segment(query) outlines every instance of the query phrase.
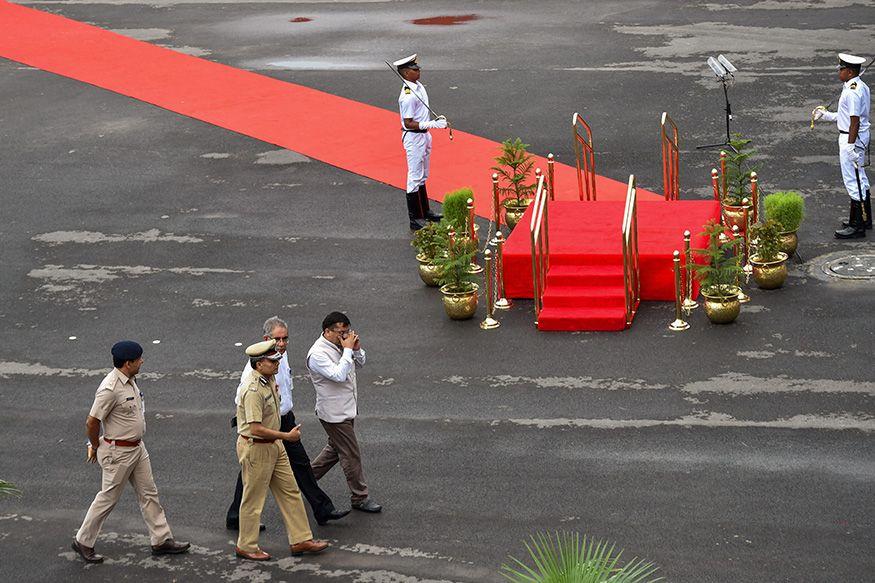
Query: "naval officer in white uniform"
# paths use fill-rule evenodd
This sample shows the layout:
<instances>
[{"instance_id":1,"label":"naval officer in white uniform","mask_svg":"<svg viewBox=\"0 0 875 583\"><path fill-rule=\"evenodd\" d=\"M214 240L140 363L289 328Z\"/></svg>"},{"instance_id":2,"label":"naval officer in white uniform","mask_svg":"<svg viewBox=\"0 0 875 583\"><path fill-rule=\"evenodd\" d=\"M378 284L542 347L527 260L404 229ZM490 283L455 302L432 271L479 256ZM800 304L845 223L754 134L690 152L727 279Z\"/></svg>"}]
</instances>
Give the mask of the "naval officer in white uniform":
<instances>
[{"instance_id":1,"label":"naval officer in white uniform","mask_svg":"<svg viewBox=\"0 0 875 583\"><path fill-rule=\"evenodd\" d=\"M844 228L835 232L835 237L841 239L860 238L865 236L866 229L871 229L872 222L869 181L863 166L865 153L869 145L870 131L870 90L860 77L861 66L867 59L853 55L841 53L839 57L839 79L844 83L836 112L827 111L823 105L811 112L815 120L823 119L837 124L838 131L839 157L844 185L851 199L849 221L843 224Z\"/></svg>"},{"instance_id":2,"label":"naval officer in white uniform","mask_svg":"<svg viewBox=\"0 0 875 583\"><path fill-rule=\"evenodd\" d=\"M442 115L431 121L428 95L424 86L419 82L420 68L417 62L417 54L393 62L404 81L398 100L402 127L402 140L406 153L408 167L406 189L407 206L411 230L417 230L425 226L424 220L439 221L442 216L431 212L426 189L432 140L429 129L444 129L448 127L446 118Z\"/></svg>"}]
</instances>

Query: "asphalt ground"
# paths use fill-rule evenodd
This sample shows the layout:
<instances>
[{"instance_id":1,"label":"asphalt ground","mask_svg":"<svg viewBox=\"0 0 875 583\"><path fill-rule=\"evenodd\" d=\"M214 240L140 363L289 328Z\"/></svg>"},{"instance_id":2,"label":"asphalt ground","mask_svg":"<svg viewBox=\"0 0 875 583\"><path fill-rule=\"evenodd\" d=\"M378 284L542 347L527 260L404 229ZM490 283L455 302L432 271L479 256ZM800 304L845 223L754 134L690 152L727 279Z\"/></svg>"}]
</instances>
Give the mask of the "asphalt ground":
<instances>
[{"instance_id":1,"label":"asphalt ground","mask_svg":"<svg viewBox=\"0 0 875 583\"><path fill-rule=\"evenodd\" d=\"M418 280L400 191L266 144L77 82L6 61L0 62L0 255L0 401L0 476L21 486L23 498L0 500L0 576L7 581L500 581L499 568L509 555L525 557L524 539L540 531L570 530L615 542L625 553L656 562L666 580L680 582L859 582L873 580L875 384L872 380L873 282L829 279L820 268L828 258L873 252L870 239L842 243L831 236L848 207L837 164L834 127L807 128L810 108L838 96L834 53L865 49L875 22L873 3L848 0L739 3L612 2L167 3L93 3L73 1L32 6L228 64L392 109L398 85L381 61L419 52L432 102L461 129L497 140L520 135L535 151L573 162L568 126L572 111L581 111L595 129L598 173L622 180L634 172L643 188L661 189L658 120L668 110L682 130L681 187L685 198L707 197L714 154L693 147L722 139L722 94L703 61L722 52L741 69L731 92L736 129L756 140L763 190L799 189L806 198L807 218L800 232L802 258L781 291L748 290L753 298L733 326L711 326L699 309L688 332L671 334L672 305L646 302L626 333L546 334L534 330L531 302L518 302L494 332L445 318L438 295ZM347 311L369 354L359 379L361 413L357 425L372 496L386 507L382 515L355 514L314 532L335 544L330 553L302 560L286 556L281 522L272 500L267 505L262 546L281 559L262 565L236 561L224 518L237 470L228 418L244 345L257 339L263 319L277 313L290 322L296 410L311 457L325 443L302 364L325 312ZM108 563L85 567L68 545L99 485L99 469L84 464L83 425L96 385L109 367L109 345L121 338L137 338L147 349L140 384L147 397L147 442L160 493L175 535L196 545L188 556L152 559L133 494L128 491L106 523L98 548ZM461 26L415 26L413 18L466 14L482 17ZM335 469L321 483L340 508L349 504L342 474Z\"/></svg>"}]
</instances>

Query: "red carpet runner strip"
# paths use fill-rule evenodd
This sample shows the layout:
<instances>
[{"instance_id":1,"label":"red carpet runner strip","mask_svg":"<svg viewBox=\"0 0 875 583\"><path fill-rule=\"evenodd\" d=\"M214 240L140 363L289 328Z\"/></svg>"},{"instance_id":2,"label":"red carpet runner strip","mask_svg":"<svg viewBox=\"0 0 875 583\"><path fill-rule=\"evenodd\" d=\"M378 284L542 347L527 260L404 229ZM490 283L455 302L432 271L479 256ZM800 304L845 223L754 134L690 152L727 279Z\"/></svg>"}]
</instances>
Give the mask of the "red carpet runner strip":
<instances>
[{"instance_id":1,"label":"red carpet runner strip","mask_svg":"<svg viewBox=\"0 0 875 583\"><path fill-rule=\"evenodd\" d=\"M342 169L403 189L405 182L406 165L402 144L398 111L383 109L132 39L100 28L0 0L0 56L11 60L100 87L214 125L294 151ZM477 214L488 217L491 213L491 168L499 143L458 130L450 143L446 131L433 131L434 141L429 188L430 196L439 201L444 193L467 185L475 189ZM557 199L577 199L576 173L573 167L556 163ZM625 195L625 183L600 177L596 186L601 200L622 200ZM386 107L394 108L400 84L386 70ZM657 197L638 189L641 200ZM546 171L546 161L541 159L538 164Z\"/></svg>"}]
</instances>

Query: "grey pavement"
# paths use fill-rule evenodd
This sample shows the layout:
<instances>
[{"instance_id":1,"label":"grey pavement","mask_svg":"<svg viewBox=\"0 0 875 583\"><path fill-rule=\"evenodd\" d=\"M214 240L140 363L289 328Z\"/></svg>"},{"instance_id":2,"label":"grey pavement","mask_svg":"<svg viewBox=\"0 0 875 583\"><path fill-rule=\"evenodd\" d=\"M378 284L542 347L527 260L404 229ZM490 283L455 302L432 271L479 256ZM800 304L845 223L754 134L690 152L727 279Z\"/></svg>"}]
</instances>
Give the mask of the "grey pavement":
<instances>
[{"instance_id":1,"label":"grey pavement","mask_svg":"<svg viewBox=\"0 0 875 583\"><path fill-rule=\"evenodd\" d=\"M704 63L707 56L723 52L742 70L731 90L737 129L756 140L764 190L800 189L809 215L800 232L802 258L781 291L749 290L752 300L732 327L710 326L699 309L685 334L668 332L674 309L667 303L644 303L631 329L621 333L539 333L534 328L531 302L519 302L494 332L445 318L437 292L418 281L400 191L302 156L63 77L0 60L0 342L0 476L23 487L22 499L0 499L0 579L7 581L181 581L494 582L508 556L525 556L524 539L540 531L571 530L616 542L625 554L655 561L668 582L865 582L875 573L875 453L873 281L840 280L822 274L825 260L852 253L874 255L871 239L840 243L831 237L848 208L835 155L835 131L826 124L808 130L809 110L836 97L835 52L856 50L870 57L875 20L872 1L605 2L152 2L70 1L27 4L212 60L392 109L398 86L381 61L419 51L432 101L458 128L496 140L520 135L537 152L573 163L568 127L572 111L582 112L595 130L598 173L622 180L634 172L643 188L662 189L657 122L666 109L682 130L681 187L685 198L707 198L715 153L693 148L722 138L722 93ZM311 457L325 443L302 362L325 312L346 310L369 352L368 366L361 372L359 429L370 487L384 514L357 513L314 532L335 545L319 558L289 558L277 509L267 502L262 546L280 559L264 565L238 562L223 521L237 471L229 422L243 345L258 339L261 321L277 313L290 322L296 410ZM110 559L102 566L84 566L68 545L99 485L99 469L83 464L84 421L97 383L108 368L110 344L124 337L143 342L148 444L163 504L176 537L196 544L191 555L154 559L131 491L107 521L98 549ZM465 25L428 27L410 24L412 18L465 14L481 16ZM321 480L339 507L349 505L344 480L337 469Z\"/></svg>"}]
</instances>

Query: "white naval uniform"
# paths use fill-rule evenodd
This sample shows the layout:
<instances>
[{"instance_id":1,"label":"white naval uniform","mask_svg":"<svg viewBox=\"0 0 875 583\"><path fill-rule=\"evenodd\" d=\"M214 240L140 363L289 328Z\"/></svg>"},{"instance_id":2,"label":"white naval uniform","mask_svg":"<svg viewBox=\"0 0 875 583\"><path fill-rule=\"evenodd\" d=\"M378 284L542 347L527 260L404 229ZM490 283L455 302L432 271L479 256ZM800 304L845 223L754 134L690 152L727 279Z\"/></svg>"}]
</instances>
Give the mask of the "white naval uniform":
<instances>
[{"instance_id":1,"label":"white naval uniform","mask_svg":"<svg viewBox=\"0 0 875 583\"><path fill-rule=\"evenodd\" d=\"M432 138L428 130L417 132L409 131L402 131L402 141L406 152L408 172L407 176L406 193L416 192L420 186L424 185L428 177L430 156L432 145ZM430 120L430 113L427 106L420 102L417 96L428 105L429 101L425 86L418 82L405 81L398 100L401 118L402 130L406 130L404 123L404 118L411 118L415 122L424 122Z\"/></svg>"},{"instance_id":2,"label":"white naval uniform","mask_svg":"<svg viewBox=\"0 0 875 583\"><path fill-rule=\"evenodd\" d=\"M860 122L855 148L860 157L858 162L859 168L860 186L864 194L871 187L862 163L870 138L870 89L858 76L851 79L844 83L842 92L838 103L837 112L824 112L823 119L836 122L839 132L838 140L840 164L844 183L849 195L852 200L859 201L860 197L854 164L847 154L844 149L849 137L850 116L859 116Z\"/></svg>"}]
</instances>

